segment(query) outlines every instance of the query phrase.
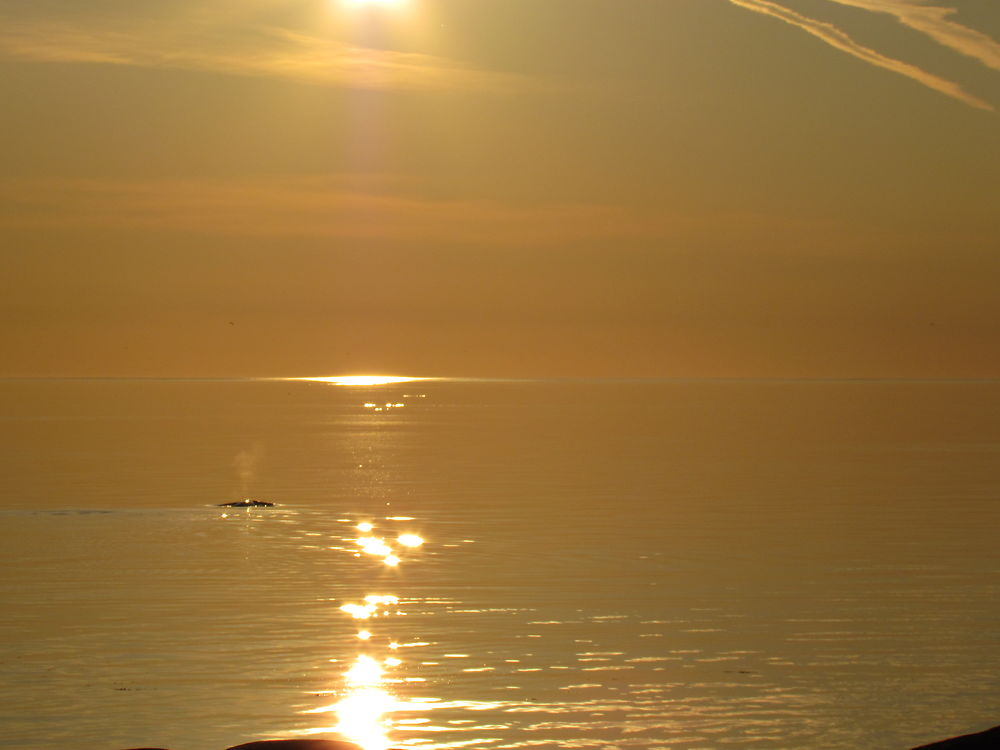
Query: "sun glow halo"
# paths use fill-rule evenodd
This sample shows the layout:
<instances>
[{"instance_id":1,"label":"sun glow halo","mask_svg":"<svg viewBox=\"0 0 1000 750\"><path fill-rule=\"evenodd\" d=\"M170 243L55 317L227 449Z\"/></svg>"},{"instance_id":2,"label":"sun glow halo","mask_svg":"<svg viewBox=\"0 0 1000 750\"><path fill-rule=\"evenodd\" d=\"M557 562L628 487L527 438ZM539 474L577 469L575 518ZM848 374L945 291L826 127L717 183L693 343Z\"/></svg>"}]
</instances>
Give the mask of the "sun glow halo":
<instances>
[{"instance_id":1,"label":"sun glow halo","mask_svg":"<svg viewBox=\"0 0 1000 750\"><path fill-rule=\"evenodd\" d=\"M400 5L406 0L348 0L349 4L355 6L391 7Z\"/></svg>"}]
</instances>

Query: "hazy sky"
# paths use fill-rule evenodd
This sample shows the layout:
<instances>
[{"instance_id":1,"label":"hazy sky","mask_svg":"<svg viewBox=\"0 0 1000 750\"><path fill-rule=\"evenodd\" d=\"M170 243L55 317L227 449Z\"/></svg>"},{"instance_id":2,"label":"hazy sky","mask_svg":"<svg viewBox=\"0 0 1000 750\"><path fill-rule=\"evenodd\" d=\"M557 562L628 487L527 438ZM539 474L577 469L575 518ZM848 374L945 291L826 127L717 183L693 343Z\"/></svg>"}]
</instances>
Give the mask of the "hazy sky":
<instances>
[{"instance_id":1,"label":"hazy sky","mask_svg":"<svg viewBox=\"0 0 1000 750\"><path fill-rule=\"evenodd\" d=\"M0 0L0 375L317 375L365 371L427 375L1000 376L1000 2L994 0L172 0Z\"/></svg>"}]
</instances>

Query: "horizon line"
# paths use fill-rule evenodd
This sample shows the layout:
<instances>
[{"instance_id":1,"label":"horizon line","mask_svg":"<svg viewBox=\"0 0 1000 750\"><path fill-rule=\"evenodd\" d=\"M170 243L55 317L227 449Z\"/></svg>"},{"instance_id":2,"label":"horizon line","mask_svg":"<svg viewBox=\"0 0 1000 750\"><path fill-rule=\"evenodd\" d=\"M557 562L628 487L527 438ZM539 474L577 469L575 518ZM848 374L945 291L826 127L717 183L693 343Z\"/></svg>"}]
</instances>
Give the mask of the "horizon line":
<instances>
[{"instance_id":1,"label":"horizon line","mask_svg":"<svg viewBox=\"0 0 1000 750\"><path fill-rule=\"evenodd\" d=\"M595 382L618 383L699 382L829 382L929 382L1000 382L1000 375L992 376L725 376L711 375L633 376L599 375L495 377L463 376L384 376L392 379L385 382L336 382L360 376L176 376L46 375L36 376L0 375L0 382L28 381L197 382L296 382L332 385L339 387L382 387L386 385L402 385L413 382L470 383L572 383Z\"/></svg>"}]
</instances>

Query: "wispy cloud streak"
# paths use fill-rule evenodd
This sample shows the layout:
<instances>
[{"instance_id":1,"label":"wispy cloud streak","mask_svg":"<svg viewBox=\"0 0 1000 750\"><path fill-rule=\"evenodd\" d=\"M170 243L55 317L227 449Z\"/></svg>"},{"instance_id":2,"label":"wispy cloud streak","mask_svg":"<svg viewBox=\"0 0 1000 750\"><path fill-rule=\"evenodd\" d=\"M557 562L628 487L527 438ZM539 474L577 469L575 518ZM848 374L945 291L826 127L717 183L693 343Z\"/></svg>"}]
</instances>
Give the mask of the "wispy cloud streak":
<instances>
[{"instance_id":1,"label":"wispy cloud streak","mask_svg":"<svg viewBox=\"0 0 1000 750\"><path fill-rule=\"evenodd\" d=\"M471 68L452 60L426 54L358 46L280 28L260 28L224 38L207 28L179 39L168 30L135 25L118 29L96 26L72 25L40 20L0 24L0 56L18 60L65 63L70 62L114 64L140 67L195 70L300 81L313 84L375 89L498 91L525 90L528 82L516 76Z\"/></svg>"},{"instance_id":2,"label":"wispy cloud streak","mask_svg":"<svg viewBox=\"0 0 1000 750\"><path fill-rule=\"evenodd\" d=\"M861 44L834 24L810 18L769 0L729 0L733 4L761 14L770 16L797 27L818 38L829 45L865 62L909 78L927 87L978 109L990 111L994 109L991 104L967 92L954 82L928 72L914 65L889 57Z\"/></svg>"},{"instance_id":3,"label":"wispy cloud streak","mask_svg":"<svg viewBox=\"0 0 1000 750\"><path fill-rule=\"evenodd\" d=\"M391 240L411 242L536 247L586 240L652 236L662 230L662 219L643 216L627 207L603 203L552 202L526 205L486 199L429 198L391 186L389 190L354 184L355 178L291 176L234 180L100 180L61 179L0 181L0 227L134 230L259 237Z\"/></svg>"},{"instance_id":4,"label":"wispy cloud streak","mask_svg":"<svg viewBox=\"0 0 1000 750\"><path fill-rule=\"evenodd\" d=\"M804 231L818 234L812 246L818 252L836 231L834 224L820 226L784 215L739 211L646 210L620 203L551 200L529 202L482 198L426 196L427 182L403 176L347 174L323 176L289 175L219 179L0 179L0 229L32 231L39 228L72 232L76 236L105 231L233 237L250 239L374 241L417 245L482 247L537 250L598 243L603 246L651 240L680 248L701 248L712 233L736 237L749 247L773 244L777 238L801 237ZM796 254L801 253L800 240L795 240Z\"/></svg>"},{"instance_id":5,"label":"wispy cloud streak","mask_svg":"<svg viewBox=\"0 0 1000 750\"><path fill-rule=\"evenodd\" d=\"M839 4L891 15L908 27L925 34L940 44L976 60L995 70L1000 70L1000 44L987 35L948 19L958 11L952 8L928 4L919 0L829 0Z\"/></svg>"}]
</instances>

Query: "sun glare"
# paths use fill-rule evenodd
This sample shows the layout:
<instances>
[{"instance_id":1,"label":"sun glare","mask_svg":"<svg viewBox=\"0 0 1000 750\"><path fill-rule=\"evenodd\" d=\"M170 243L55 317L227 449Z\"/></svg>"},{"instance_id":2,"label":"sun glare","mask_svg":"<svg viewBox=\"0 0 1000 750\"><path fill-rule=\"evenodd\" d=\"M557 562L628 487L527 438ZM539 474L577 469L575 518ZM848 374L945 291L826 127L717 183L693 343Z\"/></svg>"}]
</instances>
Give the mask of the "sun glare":
<instances>
[{"instance_id":1,"label":"sun glare","mask_svg":"<svg viewBox=\"0 0 1000 750\"><path fill-rule=\"evenodd\" d=\"M347 675L347 680L355 689L337 704L335 710L339 720L337 729L342 735L356 743L365 750L384 750L392 745L389 739L390 720L387 718L400 707L395 698L379 685L382 669L375 661L362 662L369 657L360 657L358 662Z\"/></svg>"},{"instance_id":2,"label":"sun glare","mask_svg":"<svg viewBox=\"0 0 1000 750\"><path fill-rule=\"evenodd\" d=\"M344 5L355 8L377 8L394 9L403 5L407 0L345 0Z\"/></svg>"}]
</instances>

